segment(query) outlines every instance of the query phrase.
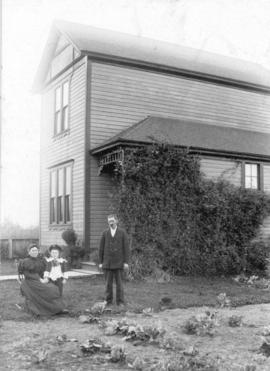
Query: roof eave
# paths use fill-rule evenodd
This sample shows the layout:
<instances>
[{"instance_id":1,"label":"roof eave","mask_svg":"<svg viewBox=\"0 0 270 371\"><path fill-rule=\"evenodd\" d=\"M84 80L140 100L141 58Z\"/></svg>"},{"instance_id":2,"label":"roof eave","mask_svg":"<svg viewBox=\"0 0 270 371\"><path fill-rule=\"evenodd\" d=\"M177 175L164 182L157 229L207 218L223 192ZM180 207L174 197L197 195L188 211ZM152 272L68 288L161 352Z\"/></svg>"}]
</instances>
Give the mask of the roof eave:
<instances>
[{"instance_id":1,"label":"roof eave","mask_svg":"<svg viewBox=\"0 0 270 371\"><path fill-rule=\"evenodd\" d=\"M231 86L238 88L242 88L265 93L270 93L270 86L248 82L243 80L239 80L205 73L186 69L173 67L168 65L149 62L140 60L125 58L123 57L94 52L86 50L82 50L80 52L94 60L99 61L111 63L116 63L122 65L126 65L135 67L140 68L146 68L153 71L169 73L199 80L207 81L212 83L216 83L224 85Z\"/></svg>"},{"instance_id":2,"label":"roof eave","mask_svg":"<svg viewBox=\"0 0 270 371\"><path fill-rule=\"evenodd\" d=\"M270 155L258 154L242 152L221 150L213 149L209 149L201 147L197 147L180 145L174 145L174 147L181 148L188 148L190 153L201 155L216 156L221 157L232 158L242 160L246 159L247 160L261 161L268 162L270 161ZM105 145L100 146L90 150L90 154L94 156L98 155L107 151L112 150L118 147L127 147L147 145L150 145L156 142L130 140L126 140L122 138L118 138L118 139L112 142Z\"/></svg>"},{"instance_id":3,"label":"roof eave","mask_svg":"<svg viewBox=\"0 0 270 371\"><path fill-rule=\"evenodd\" d=\"M31 90L33 94L34 93L41 93L53 82L59 78L59 76L60 76L73 66L85 56L84 54L81 54L69 64L62 70L58 73L52 78L46 82L41 83Z\"/></svg>"}]
</instances>

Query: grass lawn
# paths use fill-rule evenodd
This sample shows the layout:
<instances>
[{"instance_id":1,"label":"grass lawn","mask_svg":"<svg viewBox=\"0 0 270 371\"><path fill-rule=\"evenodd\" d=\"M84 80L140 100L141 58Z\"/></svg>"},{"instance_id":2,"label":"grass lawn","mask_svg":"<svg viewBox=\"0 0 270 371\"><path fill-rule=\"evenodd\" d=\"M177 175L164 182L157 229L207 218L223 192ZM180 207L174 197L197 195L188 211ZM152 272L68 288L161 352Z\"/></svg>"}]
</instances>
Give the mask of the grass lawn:
<instances>
[{"instance_id":1,"label":"grass lawn","mask_svg":"<svg viewBox=\"0 0 270 371\"><path fill-rule=\"evenodd\" d=\"M0 276L3 275L13 275L17 274L17 266L15 260L3 260L5 261L1 261L0 268Z\"/></svg>"},{"instance_id":2,"label":"grass lawn","mask_svg":"<svg viewBox=\"0 0 270 371\"><path fill-rule=\"evenodd\" d=\"M218 294L225 293L231 300L233 306L239 306L247 304L266 303L270 303L270 291L247 286L243 284L239 284L230 279L213 278L211 279L206 278L180 277L169 283L145 282L125 282L125 296L128 303L128 309L131 311L137 311L141 309L151 307L157 311L159 307L159 302L163 297L167 297L171 298L175 308L183 308L203 306L215 306L217 302L216 298ZM104 284L103 277L87 277L70 279L64 289L64 296L68 308L72 314L77 315L89 308L97 301L103 300ZM0 281L0 312L3 319L22 321L27 320L33 320L30 316L17 308L15 304L22 304L24 301L20 294L19 285L18 281Z\"/></svg>"},{"instance_id":3,"label":"grass lawn","mask_svg":"<svg viewBox=\"0 0 270 371\"><path fill-rule=\"evenodd\" d=\"M231 279L216 279L180 277L169 283L145 282L125 282L125 289L128 313L120 312L115 309L110 313L103 313L101 320L112 319L119 321L125 317L128 323L149 327L161 326L165 331L165 337L157 344L137 344L123 340L123 335L115 334L111 336L97 323L87 324L79 323L77 316L93 305L96 301L103 300L104 285L103 276L69 279L63 294L71 314L66 316L55 316L51 319L37 319L17 308L15 304L23 304L23 299L20 294L18 281L0 281L0 314L3 319L0 323L1 328L0 345L0 370L10 369L15 371L28 370L99 371L130 370L129 364L139 358L144 364L145 368L132 368L138 370L149 371L154 364L158 365L153 371L169 370L160 366L166 359L169 365L178 356L178 366L170 370L194 370L236 371L251 370L270 371L270 357L265 357L258 353L263 343L261 335L264 328L270 321L270 304L245 307L214 309L218 322L214 326L214 333L210 336L189 334L184 331L186 321L195 315L200 316L205 313L205 306L216 306L216 296L224 292L230 298L233 306L240 306L246 304L270 303L270 290L264 290L237 283ZM111 363L105 353L82 355L81 347L88 339L96 339L111 345L123 347L127 358L125 363ZM165 297L171 298L174 307L179 309L159 311L159 301ZM229 318L233 315L244 319L240 327L229 327ZM179 347L167 349L161 342L167 338L176 341ZM157 311L149 316L136 312L150 306ZM201 367L207 361L221 366L209 368ZM192 363L189 368L180 367L184 360ZM67 341L59 341L65 334ZM192 353L196 348L197 358ZM194 362L199 365L194 368Z\"/></svg>"}]
</instances>

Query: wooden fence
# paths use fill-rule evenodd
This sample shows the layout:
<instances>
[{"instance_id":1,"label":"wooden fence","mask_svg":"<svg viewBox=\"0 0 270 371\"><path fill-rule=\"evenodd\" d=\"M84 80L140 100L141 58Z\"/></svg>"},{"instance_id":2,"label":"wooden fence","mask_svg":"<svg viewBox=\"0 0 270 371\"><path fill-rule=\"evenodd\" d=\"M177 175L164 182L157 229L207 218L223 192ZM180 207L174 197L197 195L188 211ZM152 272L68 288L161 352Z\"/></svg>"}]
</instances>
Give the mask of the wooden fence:
<instances>
[{"instance_id":1,"label":"wooden fence","mask_svg":"<svg viewBox=\"0 0 270 371\"><path fill-rule=\"evenodd\" d=\"M39 239L19 238L15 238L13 239L0 239L0 254L1 260L4 260L16 258L21 258L26 257L27 253L27 248L30 244L34 243L39 244Z\"/></svg>"}]
</instances>

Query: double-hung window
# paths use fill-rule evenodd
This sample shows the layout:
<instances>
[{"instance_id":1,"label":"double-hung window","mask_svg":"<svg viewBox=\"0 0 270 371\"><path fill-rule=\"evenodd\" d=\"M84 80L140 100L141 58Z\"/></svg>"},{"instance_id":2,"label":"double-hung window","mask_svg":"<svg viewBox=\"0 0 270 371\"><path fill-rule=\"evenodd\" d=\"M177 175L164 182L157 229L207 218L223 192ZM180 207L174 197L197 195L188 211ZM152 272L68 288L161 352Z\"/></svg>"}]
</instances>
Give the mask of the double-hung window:
<instances>
[{"instance_id":1,"label":"double-hung window","mask_svg":"<svg viewBox=\"0 0 270 371\"><path fill-rule=\"evenodd\" d=\"M69 82L67 81L58 86L55 90L55 102L54 123L54 135L56 135L68 129L69 123L68 125L69 119Z\"/></svg>"},{"instance_id":2,"label":"double-hung window","mask_svg":"<svg viewBox=\"0 0 270 371\"><path fill-rule=\"evenodd\" d=\"M71 194L72 164L67 165L61 166L51 169L50 178L50 224L71 224Z\"/></svg>"},{"instance_id":3,"label":"double-hung window","mask_svg":"<svg viewBox=\"0 0 270 371\"><path fill-rule=\"evenodd\" d=\"M244 163L244 186L245 188L254 189L261 189L260 172L260 164L254 163Z\"/></svg>"}]
</instances>

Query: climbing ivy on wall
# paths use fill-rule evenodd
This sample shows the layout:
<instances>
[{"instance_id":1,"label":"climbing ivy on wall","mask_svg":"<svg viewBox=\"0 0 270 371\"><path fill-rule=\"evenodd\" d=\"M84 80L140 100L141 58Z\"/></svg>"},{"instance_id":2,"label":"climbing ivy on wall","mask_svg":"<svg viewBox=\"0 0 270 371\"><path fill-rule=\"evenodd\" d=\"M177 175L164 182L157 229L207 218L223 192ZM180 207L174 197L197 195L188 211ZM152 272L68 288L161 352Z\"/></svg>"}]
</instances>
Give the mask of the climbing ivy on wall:
<instances>
[{"instance_id":1,"label":"climbing ivy on wall","mask_svg":"<svg viewBox=\"0 0 270 371\"><path fill-rule=\"evenodd\" d=\"M257 245L252 240L257 236L259 228L264 218L269 214L270 206L269 198L265 193L236 187L224 180L220 180L216 182L206 179L200 171L200 158L189 153L188 149L177 149L169 145L159 144L132 149L126 151L123 163L116 168L116 189L112 199L112 205L130 235L132 252L131 268L135 277L150 274L157 267L165 270L173 274L210 274L215 275L239 273L244 270L264 270L266 266L266 259L268 255L268 245L260 242L258 254L253 255Z\"/></svg>"}]
</instances>

